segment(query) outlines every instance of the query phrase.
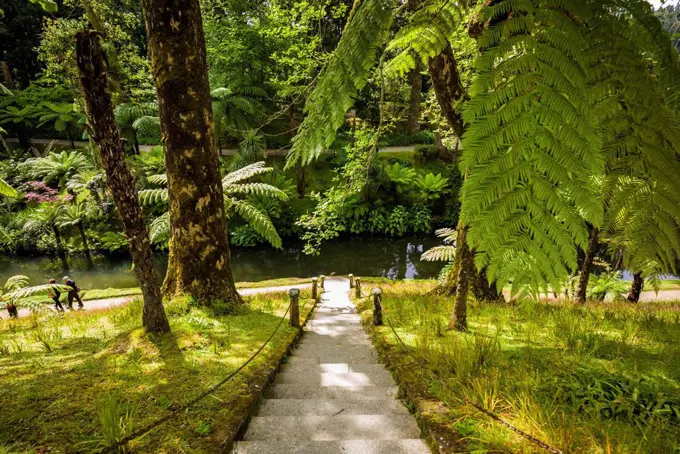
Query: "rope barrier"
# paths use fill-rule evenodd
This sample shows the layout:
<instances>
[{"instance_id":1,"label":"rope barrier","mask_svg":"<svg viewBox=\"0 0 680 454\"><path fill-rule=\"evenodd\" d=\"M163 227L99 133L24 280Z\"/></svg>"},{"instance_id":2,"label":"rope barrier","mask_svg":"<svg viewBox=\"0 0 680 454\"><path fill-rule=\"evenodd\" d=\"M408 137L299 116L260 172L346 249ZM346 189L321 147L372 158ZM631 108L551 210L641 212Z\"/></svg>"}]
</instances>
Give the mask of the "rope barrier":
<instances>
[{"instance_id":1,"label":"rope barrier","mask_svg":"<svg viewBox=\"0 0 680 454\"><path fill-rule=\"evenodd\" d=\"M245 362L238 368L231 373L226 377L197 396L185 404L163 417L139 430L136 431L119 441L102 449L99 453L103 454L111 452L118 448L126 445L131 441L140 437L171 419L179 413L185 411L215 391L239 373L251 362L259 355L273 338L285 320L290 310L290 303L283 316L274 330L268 338L256 352Z\"/></svg>"},{"instance_id":2,"label":"rope barrier","mask_svg":"<svg viewBox=\"0 0 680 454\"><path fill-rule=\"evenodd\" d=\"M563 454L563 452L534 436L518 428L496 414L488 410L482 406L472 401L466 397L462 396L463 400L467 403L497 422L538 446L553 454ZM399 335L388 317L385 316L385 309L383 305L383 317L399 342L403 346L405 350L415 353L417 353L406 345ZM426 368L422 362L429 364L429 361L420 355L421 363L414 354L414 361L418 363L424 370L428 370L432 375L437 376L437 375L434 369ZM367 298L371 296L364 296L356 299ZM438 376L441 382L443 377Z\"/></svg>"}]
</instances>

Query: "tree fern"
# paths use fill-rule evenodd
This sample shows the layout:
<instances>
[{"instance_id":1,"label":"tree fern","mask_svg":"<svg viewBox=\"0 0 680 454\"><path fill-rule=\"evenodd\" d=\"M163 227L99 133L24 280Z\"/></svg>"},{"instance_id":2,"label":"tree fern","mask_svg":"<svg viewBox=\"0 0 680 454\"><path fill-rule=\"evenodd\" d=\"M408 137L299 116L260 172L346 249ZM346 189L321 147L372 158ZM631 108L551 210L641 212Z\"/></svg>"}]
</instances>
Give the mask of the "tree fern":
<instances>
[{"instance_id":1,"label":"tree fern","mask_svg":"<svg viewBox=\"0 0 680 454\"><path fill-rule=\"evenodd\" d=\"M17 195L17 191L11 186L2 179L0 177L0 195L10 197L16 197Z\"/></svg>"},{"instance_id":2,"label":"tree fern","mask_svg":"<svg viewBox=\"0 0 680 454\"><path fill-rule=\"evenodd\" d=\"M276 248L281 248L282 244L281 239L276 230L269 217L247 202L242 200L230 199L227 204L227 208L232 210L241 217L259 234L263 237Z\"/></svg>"},{"instance_id":3,"label":"tree fern","mask_svg":"<svg viewBox=\"0 0 680 454\"><path fill-rule=\"evenodd\" d=\"M387 33L393 20L397 0L363 0L354 4L359 6L354 10L348 22L338 46L318 78L316 85L310 94L305 107L306 116L293 142L292 148L289 154L287 166L292 166L299 161L305 164L316 158L333 143L337 129L343 124L346 112L353 104L358 92L365 86L367 77L376 60L376 49L385 42Z\"/></svg>"}]
</instances>

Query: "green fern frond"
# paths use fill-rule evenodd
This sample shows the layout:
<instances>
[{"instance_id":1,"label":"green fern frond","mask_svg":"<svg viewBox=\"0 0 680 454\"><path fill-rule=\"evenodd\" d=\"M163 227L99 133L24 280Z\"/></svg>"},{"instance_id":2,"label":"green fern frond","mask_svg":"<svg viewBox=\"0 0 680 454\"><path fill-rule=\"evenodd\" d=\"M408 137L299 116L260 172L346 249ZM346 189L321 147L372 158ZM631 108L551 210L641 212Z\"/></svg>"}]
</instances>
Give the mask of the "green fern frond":
<instances>
[{"instance_id":1,"label":"green fern frond","mask_svg":"<svg viewBox=\"0 0 680 454\"><path fill-rule=\"evenodd\" d=\"M455 255L456 247L448 245L443 246L437 246L430 249L425 252L421 255L421 260L430 261L449 261L454 259Z\"/></svg>"},{"instance_id":2,"label":"green fern frond","mask_svg":"<svg viewBox=\"0 0 680 454\"><path fill-rule=\"evenodd\" d=\"M167 186L168 181L167 174L159 174L155 175L152 175L146 178L149 183L161 186Z\"/></svg>"},{"instance_id":3,"label":"green fern frond","mask_svg":"<svg viewBox=\"0 0 680 454\"><path fill-rule=\"evenodd\" d=\"M231 195L238 194L247 195L257 195L271 197L283 201L288 201L289 199L286 193L278 188L265 183L246 183L240 184L230 185L224 188L224 195Z\"/></svg>"},{"instance_id":4,"label":"green fern frond","mask_svg":"<svg viewBox=\"0 0 680 454\"><path fill-rule=\"evenodd\" d=\"M168 247L167 246L170 236L170 219L169 212L167 212L154 219L151 223L149 231L150 237L151 242L157 245Z\"/></svg>"},{"instance_id":5,"label":"green fern frond","mask_svg":"<svg viewBox=\"0 0 680 454\"><path fill-rule=\"evenodd\" d=\"M260 161L246 166L228 174L222 179L222 184L225 189L231 185L235 184L261 174L267 173L273 171L274 168L266 167L264 161Z\"/></svg>"},{"instance_id":6,"label":"green fern frond","mask_svg":"<svg viewBox=\"0 0 680 454\"><path fill-rule=\"evenodd\" d=\"M2 179L0 177L0 195L8 197L16 197L17 195L17 191Z\"/></svg>"},{"instance_id":7,"label":"green fern frond","mask_svg":"<svg viewBox=\"0 0 680 454\"><path fill-rule=\"evenodd\" d=\"M240 216L260 235L276 248L281 248L282 244L281 239L276 230L269 217L250 204L244 201L232 199L231 202L231 208L233 208L234 212Z\"/></svg>"},{"instance_id":8,"label":"green fern frond","mask_svg":"<svg viewBox=\"0 0 680 454\"><path fill-rule=\"evenodd\" d=\"M159 189L148 189L139 191L139 199L141 204L147 206L167 203L169 199L168 189L164 188Z\"/></svg>"},{"instance_id":9,"label":"green fern frond","mask_svg":"<svg viewBox=\"0 0 680 454\"><path fill-rule=\"evenodd\" d=\"M393 20L397 0L365 0L360 2L358 8L353 14L343 32L338 46L320 75L305 105L306 116L295 138L288 156L287 167L291 167L300 160L304 165L315 159L334 142L337 129L344 123L346 111L351 108L358 93L365 85L370 71L376 60L376 49L385 42L386 35Z\"/></svg>"}]
</instances>

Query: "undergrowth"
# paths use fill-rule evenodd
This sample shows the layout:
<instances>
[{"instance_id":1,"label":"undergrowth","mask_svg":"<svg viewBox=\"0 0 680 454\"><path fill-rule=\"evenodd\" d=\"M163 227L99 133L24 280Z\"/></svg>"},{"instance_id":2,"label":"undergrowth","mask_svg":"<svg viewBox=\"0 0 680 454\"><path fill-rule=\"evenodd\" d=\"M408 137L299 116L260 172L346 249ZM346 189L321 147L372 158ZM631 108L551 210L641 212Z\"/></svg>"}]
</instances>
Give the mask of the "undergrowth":
<instances>
[{"instance_id":1,"label":"undergrowth","mask_svg":"<svg viewBox=\"0 0 680 454\"><path fill-rule=\"evenodd\" d=\"M173 332L167 335L146 334L141 327L142 302L138 299L126 306L104 310L68 313L64 315L40 314L16 320L0 320L0 452L96 452L180 406L236 369L266 340L279 323L288 303L288 295L282 293L247 297L245 306L239 308L231 315L223 316L208 308L194 306L189 298L178 298L165 305ZM243 413L259 392L256 383L280 359L296 332L285 321L270 345L245 369L232 380L196 405L147 435L130 444L126 449L135 452L217 452L224 440L243 419ZM306 316L312 306L308 290L303 290L301 316Z\"/></svg>"},{"instance_id":2,"label":"undergrowth","mask_svg":"<svg viewBox=\"0 0 680 454\"><path fill-rule=\"evenodd\" d=\"M409 349L404 349L388 325L376 329L377 342L393 349L400 364L419 364L423 386L447 406L449 427L463 437L470 452L541 452L539 448L495 422L465 401L472 401L497 414L519 428L568 453L680 453L680 302L628 303L589 303L581 307L565 302L521 306L471 303L468 312L469 332L459 333L446 330L454 299L427 294L434 282L403 281L392 283L366 279L363 287L381 286L385 315ZM371 303L366 298L361 302L364 317L370 316Z\"/></svg>"}]
</instances>

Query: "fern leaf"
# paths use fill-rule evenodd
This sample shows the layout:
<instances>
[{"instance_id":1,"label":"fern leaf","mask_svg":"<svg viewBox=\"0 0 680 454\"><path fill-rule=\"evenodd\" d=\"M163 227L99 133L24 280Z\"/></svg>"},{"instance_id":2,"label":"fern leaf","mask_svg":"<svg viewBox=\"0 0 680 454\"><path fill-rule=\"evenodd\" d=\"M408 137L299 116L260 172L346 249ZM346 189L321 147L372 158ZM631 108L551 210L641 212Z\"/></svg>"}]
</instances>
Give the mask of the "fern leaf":
<instances>
[{"instance_id":1,"label":"fern leaf","mask_svg":"<svg viewBox=\"0 0 680 454\"><path fill-rule=\"evenodd\" d=\"M282 244L281 239L276 230L269 217L261 212L255 207L244 201L232 199L231 201L233 210L239 215L259 234L263 237L276 248L281 248Z\"/></svg>"}]
</instances>

